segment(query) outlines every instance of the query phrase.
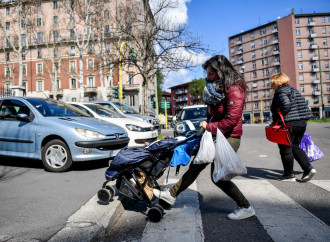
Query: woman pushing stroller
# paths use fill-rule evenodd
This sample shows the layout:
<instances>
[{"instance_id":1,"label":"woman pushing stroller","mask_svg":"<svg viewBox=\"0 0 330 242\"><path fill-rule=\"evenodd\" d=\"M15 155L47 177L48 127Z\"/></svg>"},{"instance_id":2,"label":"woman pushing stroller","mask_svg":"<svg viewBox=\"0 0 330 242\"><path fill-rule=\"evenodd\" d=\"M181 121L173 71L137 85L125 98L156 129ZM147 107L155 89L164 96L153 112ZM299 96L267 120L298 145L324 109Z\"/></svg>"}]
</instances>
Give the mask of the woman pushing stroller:
<instances>
[{"instance_id":1,"label":"woman pushing stroller","mask_svg":"<svg viewBox=\"0 0 330 242\"><path fill-rule=\"evenodd\" d=\"M207 120L200 123L200 127L202 127L216 136L217 128L223 133L236 153L239 148L242 134L242 113L246 95L247 87L245 80L234 68L227 58L222 55L216 55L205 62L202 66L207 73L206 84L203 94L203 100L207 107L208 111ZM176 197L193 183L203 169L205 169L208 163L194 165L192 161L189 168L177 183L168 190L162 190L154 189L153 191L155 196L171 205L175 204ZM227 218L234 220L244 219L255 215L255 211L248 201L236 185L231 181L226 181L220 180L214 184L235 201L238 207L235 211L227 215ZM214 165L212 162L211 169L211 174L213 173Z\"/></svg>"}]
</instances>

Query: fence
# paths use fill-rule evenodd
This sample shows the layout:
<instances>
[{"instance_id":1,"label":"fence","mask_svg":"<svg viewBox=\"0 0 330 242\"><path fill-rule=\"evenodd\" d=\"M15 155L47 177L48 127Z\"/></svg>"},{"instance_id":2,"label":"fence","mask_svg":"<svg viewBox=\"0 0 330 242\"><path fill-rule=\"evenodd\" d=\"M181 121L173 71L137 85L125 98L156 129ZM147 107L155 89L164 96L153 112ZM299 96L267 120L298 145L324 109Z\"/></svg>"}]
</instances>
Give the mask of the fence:
<instances>
[{"instance_id":1,"label":"fence","mask_svg":"<svg viewBox=\"0 0 330 242\"><path fill-rule=\"evenodd\" d=\"M0 86L0 98L3 97L8 97L15 96L15 92L12 90L6 87Z\"/></svg>"}]
</instances>

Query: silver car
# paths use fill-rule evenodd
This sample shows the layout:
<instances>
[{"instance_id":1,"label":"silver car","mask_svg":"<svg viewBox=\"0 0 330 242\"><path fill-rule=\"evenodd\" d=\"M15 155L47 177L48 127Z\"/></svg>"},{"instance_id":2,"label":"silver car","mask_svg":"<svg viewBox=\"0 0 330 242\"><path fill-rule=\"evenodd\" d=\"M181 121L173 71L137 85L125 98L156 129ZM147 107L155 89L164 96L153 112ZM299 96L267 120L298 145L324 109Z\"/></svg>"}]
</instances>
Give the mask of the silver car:
<instances>
[{"instance_id":1,"label":"silver car","mask_svg":"<svg viewBox=\"0 0 330 242\"><path fill-rule=\"evenodd\" d=\"M74 161L81 161L105 159L111 157L113 151L127 146L129 139L125 130L118 126L89 116L78 109L66 103L51 99L47 99L27 97L12 97L10 98L0 98L0 155L5 156L32 158L41 160L46 170L54 172L62 172L68 170Z\"/></svg>"}]
</instances>

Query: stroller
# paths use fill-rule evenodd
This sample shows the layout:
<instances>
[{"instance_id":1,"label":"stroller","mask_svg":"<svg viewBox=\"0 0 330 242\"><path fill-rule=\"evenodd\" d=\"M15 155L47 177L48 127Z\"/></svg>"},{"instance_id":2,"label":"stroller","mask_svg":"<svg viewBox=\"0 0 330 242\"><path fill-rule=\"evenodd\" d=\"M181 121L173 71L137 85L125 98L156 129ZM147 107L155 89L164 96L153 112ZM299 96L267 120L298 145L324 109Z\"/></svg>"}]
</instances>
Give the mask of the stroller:
<instances>
[{"instance_id":1,"label":"stroller","mask_svg":"<svg viewBox=\"0 0 330 242\"><path fill-rule=\"evenodd\" d=\"M188 142L192 142L193 145L198 144L204 130L202 127L199 131L180 141L174 138L157 141L145 147L133 148L125 148L121 150L113 160L105 173L106 180L97 194L100 201L107 203L111 201L115 193L115 189L107 183L116 180L116 187L119 193L125 196L138 201L146 201L149 207L147 215L150 220L154 222L159 222L165 213L163 208L168 208L170 204L158 199L153 199L153 188L160 189L160 187L157 181L164 173L166 168L170 166L172 157L175 148ZM159 204L155 203L159 200Z\"/></svg>"}]
</instances>

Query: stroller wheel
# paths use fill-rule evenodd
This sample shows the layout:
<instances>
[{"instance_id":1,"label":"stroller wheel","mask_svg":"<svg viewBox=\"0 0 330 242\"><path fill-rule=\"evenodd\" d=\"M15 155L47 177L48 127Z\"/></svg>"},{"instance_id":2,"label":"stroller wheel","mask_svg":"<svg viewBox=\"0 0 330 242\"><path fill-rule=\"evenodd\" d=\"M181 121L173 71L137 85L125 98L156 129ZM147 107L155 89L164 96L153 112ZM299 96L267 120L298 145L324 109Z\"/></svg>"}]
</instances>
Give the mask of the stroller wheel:
<instances>
[{"instance_id":1,"label":"stroller wheel","mask_svg":"<svg viewBox=\"0 0 330 242\"><path fill-rule=\"evenodd\" d=\"M98 197L100 201L104 202L105 203L109 202L112 199L113 195L108 189L104 188L103 188L99 190L97 194Z\"/></svg>"},{"instance_id":2,"label":"stroller wheel","mask_svg":"<svg viewBox=\"0 0 330 242\"><path fill-rule=\"evenodd\" d=\"M149 219L154 222L159 222L163 216L163 212L161 208L156 205L156 206L153 207L149 209L148 213L147 214Z\"/></svg>"},{"instance_id":3,"label":"stroller wheel","mask_svg":"<svg viewBox=\"0 0 330 242\"><path fill-rule=\"evenodd\" d=\"M159 199L159 204L162 208L167 209L169 209L171 206L171 204L170 204L165 201L161 199Z\"/></svg>"},{"instance_id":4,"label":"stroller wheel","mask_svg":"<svg viewBox=\"0 0 330 242\"><path fill-rule=\"evenodd\" d=\"M111 196L110 200L111 199L113 198L115 194L115 190L112 186L108 185L107 184L106 189L109 190Z\"/></svg>"}]
</instances>

